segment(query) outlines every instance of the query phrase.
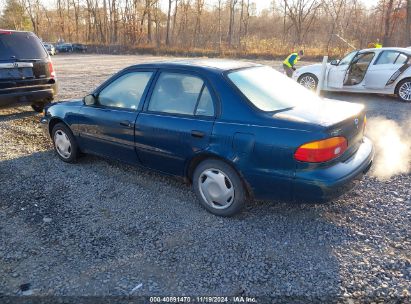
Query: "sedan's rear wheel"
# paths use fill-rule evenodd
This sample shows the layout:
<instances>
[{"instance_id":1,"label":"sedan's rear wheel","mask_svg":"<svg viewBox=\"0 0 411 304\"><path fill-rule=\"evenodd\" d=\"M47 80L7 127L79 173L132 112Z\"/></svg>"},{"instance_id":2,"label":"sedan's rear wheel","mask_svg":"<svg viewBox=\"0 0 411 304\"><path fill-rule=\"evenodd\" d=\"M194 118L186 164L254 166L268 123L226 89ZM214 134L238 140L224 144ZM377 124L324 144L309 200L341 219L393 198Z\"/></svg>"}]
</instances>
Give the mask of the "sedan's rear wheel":
<instances>
[{"instance_id":1,"label":"sedan's rear wheel","mask_svg":"<svg viewBox=\"0 0 411 304\"><path fill-rule=\"evenodd\" d=\"M298 79L298 83L310 90L316 90L318 84L318 80L316 76L312 74L308 73L301 75Z\"/></svg>"},{"instance_id":2,"label":"sedan's rear wheel","mask_svg":"<svg viewBox=\"0 0 411 304\"><path fill-rule=\"evenodd\" d=\"M402 80L398 85L396 91L396 93L400 100L406 102L411 102L411 79L404 79L406 80Z\"/></svg>"},{"instance_id":3,"label":"sedan's rear wheel","mask_svg":"<svg viewBox=\"0 0 411 304\"><path fill-rule=\"evenodd\" d=\"M246 200L245 190L241 179L235 170L227 164L221 161L213 159L203 161L197 167L193 176L193 187L202 205L210 212L216 215L223 216L231 216L241 211L245 204Z\"/></svg>"},{"instance_id":4,"label":"sedan's rear wheel","mask_svg":"<svg viewBox=\"0 0 411 304\"><path fill-rule=\"evenodd\" d=\"M74 136L71 131L66 125L62 123L57 123L54 127L52 131L52 135L54 147L56 152L60 159L66 162L71 163L75 162L77 158L78 154L78 147Z\"/></svg>"}]
</instances>

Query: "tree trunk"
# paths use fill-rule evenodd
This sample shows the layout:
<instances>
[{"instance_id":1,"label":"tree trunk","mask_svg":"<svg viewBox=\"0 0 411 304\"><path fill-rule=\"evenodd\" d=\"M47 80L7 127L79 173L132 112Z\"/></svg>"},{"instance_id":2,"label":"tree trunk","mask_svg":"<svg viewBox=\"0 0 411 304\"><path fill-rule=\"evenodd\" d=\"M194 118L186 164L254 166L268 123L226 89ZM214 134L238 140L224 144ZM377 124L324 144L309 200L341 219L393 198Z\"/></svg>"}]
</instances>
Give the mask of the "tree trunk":
<instances>
[{"instance_id":1,"label":"tree trunk","mask_svg":"<svg viewBox=\"0 0 411 304\"><path fill-rule=\"evenodd\" d=\"M166 36L166 45L169 46L170 44L170 36L169 38L170 30L170 25L171 13L172 1L174 0L170 0L167 2L169 2L167 19Z\"/></svg>"},{"instance_id":2,"label":"tree trunk","mask_svg":"<svg viewBox=\"0 0 411 304\"><path fill-rule=\"evenodd\" d=\"M388 3L386 10L385 19L385 24L384 33L383 44L384 46L388 46L390 41L390 29L391 17L393 6L393 0L389 0Z\"/></svg>"}]
</instances>

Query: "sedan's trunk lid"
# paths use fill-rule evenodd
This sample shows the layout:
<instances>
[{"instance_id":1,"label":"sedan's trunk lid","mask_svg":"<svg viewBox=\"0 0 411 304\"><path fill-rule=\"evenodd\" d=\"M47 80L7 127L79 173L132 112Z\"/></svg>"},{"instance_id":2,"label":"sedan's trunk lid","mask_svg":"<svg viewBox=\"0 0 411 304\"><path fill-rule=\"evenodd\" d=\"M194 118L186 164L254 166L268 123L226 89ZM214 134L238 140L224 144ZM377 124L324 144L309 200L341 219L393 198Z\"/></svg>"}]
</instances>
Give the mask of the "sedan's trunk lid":
<instances>
[{"instance_id":1,"label":"sedan's trunk lid","mask_svg":"<svg viewBox=\"0 0 411 304\"><path fill-rule=\"evenodd\" d=\"M317 102L299 106L283 111L276 113L273 117L285 120L302 123L302 125L306 124L311 126L314 125L320 126L325 137L331 137L342 136L346 138L349 147L342 157L348 158L357 150L362 140L364 134L365 120L365 115L364 106L360 104L351 103L325 99Z\"/></svg>"}]
</instances>

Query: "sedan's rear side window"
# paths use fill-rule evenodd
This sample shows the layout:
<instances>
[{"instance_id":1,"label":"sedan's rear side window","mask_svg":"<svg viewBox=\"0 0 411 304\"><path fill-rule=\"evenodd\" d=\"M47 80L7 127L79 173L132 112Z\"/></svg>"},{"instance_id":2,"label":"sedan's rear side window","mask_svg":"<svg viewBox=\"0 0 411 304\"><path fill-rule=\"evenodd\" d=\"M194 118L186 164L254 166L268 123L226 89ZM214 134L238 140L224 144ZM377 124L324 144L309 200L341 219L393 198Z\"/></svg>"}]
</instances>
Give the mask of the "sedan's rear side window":
<instances>
[{"instance_id":1,"label":"sedan's rear side window","mask_svg":"<svg viewBox=\"0 0 411 304\"><path fill-rule=\"evenodd\" d=\"M394 63L400 54L399 52L395 51L383 51L383 52L379 57L376 62L375 65L386 64L394 64Z\"/></svg>"},{"instance_id":2,"label":"sedan's rear side window","mask_svg":"<svg viewBox=\"0 0 411 304\"><path fill-rule=\"evenodd\" d=\"M4 60L2 61L13 59L18 59L22 60L27 59L42 59L47 58L48 55L39 39L38 40L37 36L30 32L6 32L4 33L0 33L0 61Z\"/></svg>"},{"instance_id":3,"label":"sedan's rear side window","mask_svg":"<svg viewBox=\"0 0 411 304\"><path fill-rule=\"evenodd\" d=\"M99 94L98 98L99 104L103 106L120 108L133 110L137 109L140 102L143 96L145 90L148 84L153 73L151 72L132 72L124 75L115 80L102 90Z\"/></svg>"},{"instance_id":4,"label":"sedan's rear side window","mask_svg":"<svg viewBox=\"0 0 411 304\"><path fill-rule=\"evenodd\" d=\"M397 58L394 64L403 64L407 63L408 59L408 55L407 57L406 55L401 53Z\"/></svg>"},{"instance_id":5,"label":"sedan's rear side window","mask_svg":"<svg viewBox=\"0 0 411 304\"><path fill-rule=\"evenodd\" d=\"M212 99L210 93L203 80L199 77L187 74L162 72L153 91L153 93L148 108L149 111L175 114L208 116L214 116L214 108Z\"/></svg>"}]
</instances>

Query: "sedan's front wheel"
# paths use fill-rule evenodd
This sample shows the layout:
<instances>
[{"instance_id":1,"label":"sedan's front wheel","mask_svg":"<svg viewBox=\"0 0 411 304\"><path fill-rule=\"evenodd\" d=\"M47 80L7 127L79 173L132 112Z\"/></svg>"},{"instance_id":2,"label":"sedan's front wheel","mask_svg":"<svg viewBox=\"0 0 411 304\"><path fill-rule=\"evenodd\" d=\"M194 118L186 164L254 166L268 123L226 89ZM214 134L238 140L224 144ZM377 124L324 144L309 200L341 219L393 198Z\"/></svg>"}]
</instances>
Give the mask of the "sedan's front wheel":
<instances>
[{"instance_id":1,"label":"sedan's front wheel","mask_svg":"<svg viewBox=\"0 0 411 304\"><path fill-rule=\"evenodd\" d=\"M78 154L78 147L74 136L71 131L66 125L62 123L57 123L53 128L52 133L52 137L55 150L60 159L64 161L69 163L73 163L76 161Z\"/></svg>"},{"instance_id":2,"label":"sedan's front wheel","mask_svg":"<svg viewBox=\"0 0 411 304\"><path fill-rule=\"evenodd\" d=\"M407 102L411 102L411 79L405 79L400 82L399 83L396 90L396 94L399 98L402 101Z\"/></svg>"},{"instance_id":3,"label":"sedan's front wheel","mask_svg":"<svg viewBox=\"0 0 411 304\"><path fill-rule=\"evenodd\" d=\"M241 211L245 205L246 199L246 193L241 178L233 168L227 164L221 161L213 159L208 159L199 164L195 170L193 177L193 187L203 207L213 214L221 216L231 216Z\"/></svg>"},{"instance_id":4,"label":"sedan's front wheel","mask_svg":"<svg viewBox=\"0 0 411 304\"><path fill-rule=\"evenodd\" d=\"M318 80L316 76L312 74L308 73L301 75L298 79L298 83L310 90L316 90L318 84Z\"/></svg>"}]
</instances>

